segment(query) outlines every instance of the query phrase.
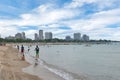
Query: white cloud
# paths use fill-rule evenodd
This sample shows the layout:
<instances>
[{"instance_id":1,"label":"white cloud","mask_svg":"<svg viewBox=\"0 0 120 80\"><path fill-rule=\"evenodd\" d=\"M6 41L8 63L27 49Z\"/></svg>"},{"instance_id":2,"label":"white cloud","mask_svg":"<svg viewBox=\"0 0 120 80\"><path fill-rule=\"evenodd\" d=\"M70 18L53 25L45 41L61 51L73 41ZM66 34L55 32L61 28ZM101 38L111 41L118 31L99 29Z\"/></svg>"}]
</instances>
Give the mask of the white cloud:
<instances>
[{"instance_id":1,"label":"white cloud","mask_svg":"<svg viewBox=\"0 0 120 80\"><path fill-rule=\"evenodd\" d=\"M76 8L81 7L85 4L83 3L93 3L97 1L98 0L74 0L70 3L65 4L65 8Z\"/></svg>"},{"instance_id":2,"label":"white cloud","mask_svg":"<svg viewBox=\"0 0 120 80\"><path fill-rule=\"evenodd\" d=\"M120 6L119 4L120 2L119 0L72 0L72 2L68 3L66 3L64 7L67 8L73 9L80 8L84 8L84 5L87 4L91 5L95 7L91 8L94 9L97 11L107 10L115 8L119 8ZM88 6L89 5L87 5L87 6Z\"/></svg>"},{"instance_id":3,"label":"white cloud","mask_svg":"<svg viewBox=\"0 0 120 80\"><path fill-rule=\"evenodd\" d=\"M88 18L87 19L83 19L73 20L64 22L62 23L68 24L71 28L75 29L90 30L98 28L106 27L111 24L115 24L120 22L120 17L119 12L120 14L120 9L115 9L113 10L105 11L97 13L96 13L92 15Z\"/></svg>"},{"instance_id":4,"label":"white cloud","mask_svg":"<svg viewBox=\"0 0 120 80\"><path fill-rule=\"evenodd\" d=\"M51 9L51 6L47 6L47 7L44 5L39 6L37 9L34 9L34 13L22 14L21 16L22 20L19 24L20 26L27 25L43 25L47 24L56 23L62 20L71 19L79 15L80 14L80 10L79 12L76 10L66 9L62 8L58 9L52 9L53 7Z\"/></svg>"},{"instance_id":5,"label":"white cloud","mask_svg":"<svg viewBox=\"0 0 120 80\"><path fill-rule=\"evenodd\" d=\"M9 27L5 26L5 28L3 25L1 28L0 26L0 31L1 37L6 37L10 35L12 35L12 36L16 33L18 32L17 28L10 26L12 27L8 26Z\"/></svg>"}]
</instances>

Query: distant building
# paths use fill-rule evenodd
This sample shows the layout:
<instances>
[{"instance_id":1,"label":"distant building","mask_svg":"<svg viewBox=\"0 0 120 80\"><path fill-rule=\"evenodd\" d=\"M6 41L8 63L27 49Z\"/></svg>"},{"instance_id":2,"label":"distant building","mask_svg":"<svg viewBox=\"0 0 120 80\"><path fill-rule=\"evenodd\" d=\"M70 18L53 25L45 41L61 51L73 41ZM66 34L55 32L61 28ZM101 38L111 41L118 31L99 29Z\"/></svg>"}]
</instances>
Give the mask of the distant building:
<instances>
[{"instance_id":1,"label":"distant building","mask_svg":"<svg viewBox=\"0 0 120 80\"><path fill-rule=\"evenodd\" d=\"M26 39L25 32L21 32L23 33L19 33L15 34L15 38L18 39Z\"/></svg>"},{"instance_id":2,"label":"distant building","mask_svg":"<svg viewBox=\"0 0 120 80\"><path fill-rule=\"evenodd\" d=\"M89 35L88 37L85 33L82 37L82 40L85 41L89 41Z\"/></svg>"},{"instance_id":3,"label":"distant building","mask_svg":"<svg viewBox=\"0 0 120 80\"><path fill-rule=\"evenodd\" d=\"M53 35L52 37L52 32L45 32L45 39L52 39Z\"/></svg>"},{"instance_id":4,"label":"distant building","mask_svg":"<svg viewBox=\"0 0 120 80\"><path fill-rule=\"evenodd\" d=\"M37 33L36 32L34 36L35 40L39 40L39 37Z\"/></svg>"},{"instance_id":5,"label":"distant building","mask_svg":"<svg viewBox=\"0 0 120 80\"><path fill-rule=\"evenodd\" d=\"M22 34L21 33L17 33L16 35L15 33L15 38L18 39L22 39Z\"/></svg>"},{"instance_id":6,"label":"distant building","mask_svg":"<svg viewBox=\"0 0 120 80\"><path fill-rule=\"evenodd\" d=\"M25 32L22 32L22 39L26 39Z\"/></svg>"},{"instance_id":7,"label":"distant building","mask_svg":"<svg viewBox=\"0 0 120 80\"><path fill-rule=\"evenodd\" d=\"M39 40L43 40L43 30L39 30Z\"/></svg>"},{"instance_id":8,"label":"distant building","mask_svg":"<svg viewBox=\"0 0 120 80\"><path fill-rule=\"evenodd\" d=\"M13 36L9 36L4 39L15 39L15 37Z\"/></svg>"},{"instance_id":9,"label":"distant building","mask_svg":"<svg viewBox=\"0 0 120 80\"><path fill-rule=\"evenodd\" d=\"M74 33L74 40L81 40L81 34L79 33Z\"/></svg>"},{"instance_id":10,"label":"distant building","mask_svg":"<svg viewBox=\"0 0 120 80\"><path fill-rule=\"evenodd\" d=\"M66 36L65 39L67 41L71 41L73 39L69 36Z\"/></svg>"}]
</instances>

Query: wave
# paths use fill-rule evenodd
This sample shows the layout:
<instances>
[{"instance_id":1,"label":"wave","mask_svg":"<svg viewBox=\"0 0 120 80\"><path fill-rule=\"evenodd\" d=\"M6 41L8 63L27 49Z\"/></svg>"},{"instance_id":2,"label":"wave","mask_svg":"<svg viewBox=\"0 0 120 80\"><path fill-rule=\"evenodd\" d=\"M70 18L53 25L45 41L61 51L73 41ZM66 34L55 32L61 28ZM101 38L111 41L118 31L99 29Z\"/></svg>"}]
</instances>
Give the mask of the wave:
<instances>
[{"instance_id":1,"label":"wave","mask_svg":"<svg viewBox=\"0 0 120 80\"><path fill-rule=\"evenodd\" d=\"M51 65L53 64L48 64L48 63L41 59L38 59L38 63L46 69L55 74L59 76L65 80L84 80L85 77L81 76L81 77L78 75L74 73L70 72L58 67L59 66ZM34 60L35 57L29 54L29 58L30 57Z\"/></svg>"},{"instance_id":2,"label":"wave","mask_svg":"<svg viewBox=\"0 0 120 80\"><path fill-rule=\"evenodd\" d=\"M65 80L75 80L72 75L67 72L66 72L63 70L59 68L47 63L44 61L40 59L39 58L40 64L41 62L43 66L48 70L52 72L61 77Z\"/></svg>"}]
</instances>

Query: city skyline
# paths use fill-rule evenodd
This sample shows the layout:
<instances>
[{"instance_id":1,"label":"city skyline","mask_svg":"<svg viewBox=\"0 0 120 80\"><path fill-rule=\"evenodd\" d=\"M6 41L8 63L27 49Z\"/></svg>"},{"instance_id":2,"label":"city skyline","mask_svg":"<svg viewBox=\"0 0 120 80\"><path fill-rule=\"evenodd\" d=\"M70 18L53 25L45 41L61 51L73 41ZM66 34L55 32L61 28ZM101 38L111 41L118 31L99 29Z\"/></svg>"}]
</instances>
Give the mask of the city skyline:
<instances>
[{"instance_id":1,"label":"city skyline","mask_svg":"<svg viewBox=\"0 0 120 80\"><path fill-rule=\"evenodd\" d=\"M4 38L10 35L13 36L15 33L20 32L25 32L27 37L33 39L34 39L34 33L36 33L38 29L39 30L43 30L47 32L51 32L55 35L53 36L56 37L64 39L66 35L68 35L72 36L72 35L75 31L76 33L79 32L83 34L87 34L89 35L91 39L95 39L97 40L101 39L114 40L119 40L120 42L120 14L119 16L120 10L120 1L118 0L103 0L105 1L99 0L22 0L24 1L18 0L3 0L1 1L0 2L0 36Z\"/></svg>"},{"instance_id":2,"label":"city skyline","mask_svg":"<svg viewBox=\"0 0 120 80\"><path fill-rule=\"evenodd\" d=\"M51 32L46 32L42 30L37 30L39 31L35 32L33 36L34 36L34 39L31 40L43 40L48 39L52 39L56 38L60 39L62 38L54 37L54 34ZM73 35L72 36L68 35L66 35L64 36L64 40L70 41L71 40L78 40L89 41L90 39L88 35L87 34L83 34L76 32L78 33L75 32L71 34ZM17 38L22 39L29 39L28 36L27 37L25 32L20 32L22 33L18 32L15 34L13 35L15 36L12 36L10 35L4 38L9 39L19 39ZM69 37L69 39L67 38L65 37ZM42 39L41 38L42 35ZM31 38L30 37L30 39L31 39Z\"/></svg>"}]
</instances>

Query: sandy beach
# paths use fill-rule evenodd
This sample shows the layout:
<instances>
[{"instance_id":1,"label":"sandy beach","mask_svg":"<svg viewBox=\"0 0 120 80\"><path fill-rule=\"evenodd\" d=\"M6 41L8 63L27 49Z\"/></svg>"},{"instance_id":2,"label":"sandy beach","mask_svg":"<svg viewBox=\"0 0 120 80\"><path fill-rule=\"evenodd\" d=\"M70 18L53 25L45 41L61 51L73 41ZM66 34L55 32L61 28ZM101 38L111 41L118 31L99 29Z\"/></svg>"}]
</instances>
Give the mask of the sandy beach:
<instances>
[{"instance_id":1,"label":"sandy beach","mask_svg":"<svg viewBox=\"0 0 120 80\"><path fill-rule=\"evenodd\" d=\"M11 46L0 46L0 80L43 80L39 78L39 77L25 73L22 71L22 68L24 68L30 65L30 64L25 61L22 61L18 55L18 53L17 49L12 48Z\"/></svg>"}]
</instances>

